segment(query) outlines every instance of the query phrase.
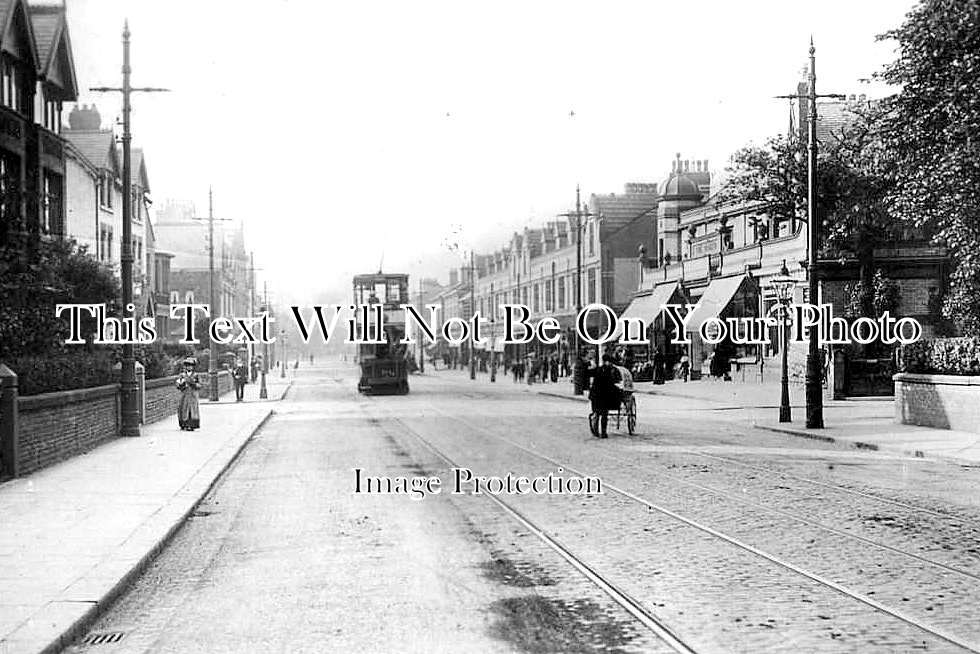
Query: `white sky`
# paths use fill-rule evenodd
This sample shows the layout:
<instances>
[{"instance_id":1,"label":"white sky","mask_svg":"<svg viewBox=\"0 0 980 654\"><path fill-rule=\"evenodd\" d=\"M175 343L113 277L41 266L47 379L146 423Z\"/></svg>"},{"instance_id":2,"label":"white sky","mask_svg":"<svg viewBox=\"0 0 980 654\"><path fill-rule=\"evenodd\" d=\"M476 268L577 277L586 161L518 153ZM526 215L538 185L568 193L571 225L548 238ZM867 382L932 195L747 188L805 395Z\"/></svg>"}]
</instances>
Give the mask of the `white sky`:
<instances>
[{"instance_id":1,"label":"white sky","mask_svg":"<svg viewBox=\"0 0 980 654\"><path fill-rule=\"evenodd\" d=\"M445 282L447 268L459 262L440 245L456 224L484 250L501 246L516 227L539 224L573 205L575 185L581 182L583 194L621 192L625 181L662 181L676 151L686 159L710 159L712 169L723 168L733 150L786 129L788 105L772 96L792 92L806 62L810 33L817 44L818 91L881 94L880 86L858 83L893 58L894 43L875 43L875 35L900 24L912 0L884 0L640 2L484 2L268 0L66 0L82 103L97 102L106 125L118 114L119 99L88 93L89 86L120 84L122 23L130 19L134 85L172 87L173 94L134 97L134 143L145 148L154 202L161 207L166 198L189 199L205 214L208 183L215 187L215 215L245 220L247 240L272 289L303 303L336 288L346 298L351 274L375 270L383 252L386 271L435 274Z\"/></svg>"}]
</instances>

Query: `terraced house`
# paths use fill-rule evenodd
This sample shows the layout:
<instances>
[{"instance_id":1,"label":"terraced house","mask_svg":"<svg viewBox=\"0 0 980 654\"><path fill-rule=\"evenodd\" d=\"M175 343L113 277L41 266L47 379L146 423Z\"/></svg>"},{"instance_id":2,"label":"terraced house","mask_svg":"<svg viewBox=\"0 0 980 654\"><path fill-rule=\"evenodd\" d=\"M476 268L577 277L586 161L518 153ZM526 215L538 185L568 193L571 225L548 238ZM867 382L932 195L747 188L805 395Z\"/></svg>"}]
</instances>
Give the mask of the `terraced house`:
<instances>
[{"instance_id":1,"label":"terraced house","mask_svg":"<svg viewBox=\"0 0 980 654\"><path fill-rule=\"evenodd\" d=\"M14 242L27 244L31 239L65 236L65 144L60 135L63 103L76 100L78 91L70 39L63 6L33 6L22 0L0 0L0 244Z\"/></svg>"}]
</instances>

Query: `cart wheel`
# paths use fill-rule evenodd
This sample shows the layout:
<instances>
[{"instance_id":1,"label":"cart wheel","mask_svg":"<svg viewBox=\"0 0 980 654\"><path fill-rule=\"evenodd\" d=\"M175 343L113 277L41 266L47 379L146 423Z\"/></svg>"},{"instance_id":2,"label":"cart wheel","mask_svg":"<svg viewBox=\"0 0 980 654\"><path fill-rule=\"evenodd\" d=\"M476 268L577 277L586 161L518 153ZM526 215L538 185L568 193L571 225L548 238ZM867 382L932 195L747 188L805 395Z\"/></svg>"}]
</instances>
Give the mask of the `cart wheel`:
<instances>
[{"instance_id":1,"label":"cart wheel","mask_svg":"<svg viewBox=\"0 0 980 654\"><path fill-rule=\"evenodd\" d=\"M636 405L635 398L630 397L627 406L627 426L629 435L633 435L635 431L636 421Z\"/></svg>"},{"instance_id":2,"label":"cart wheel","mask_svg":"<svg viewBox=\"0 0 980 654\"><path fill-rule=\"evenodd\" d=\"M590 430L594 437L599 437L599 414L595 412L591 412L589 415L589 424Z\"/></svg>"}]
</instances>

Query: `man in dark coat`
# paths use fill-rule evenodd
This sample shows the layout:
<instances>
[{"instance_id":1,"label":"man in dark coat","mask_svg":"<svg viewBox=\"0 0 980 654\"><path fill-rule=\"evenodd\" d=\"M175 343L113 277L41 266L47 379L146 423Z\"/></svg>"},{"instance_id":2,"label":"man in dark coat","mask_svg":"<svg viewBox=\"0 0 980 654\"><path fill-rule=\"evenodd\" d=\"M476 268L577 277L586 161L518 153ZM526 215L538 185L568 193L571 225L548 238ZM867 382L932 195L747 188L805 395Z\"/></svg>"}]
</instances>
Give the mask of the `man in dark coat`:
<instances>
[{"instance_id":1,"label":"man in dark coat","mask_svg":"<svg viewBox=\"0 0 980 654\"><path fill-rule=\"evenodd\" d=\"M234 368L232 373L236 395L236 402L243 402L244 388L248 380L248 371L243 360L236 359Z\"/></svg>"},{"instance_id":2,"label":"man in dark coat","mask_svg":"<svg viewBox=\"0 0 980 654\"><path fill-rule=\"evenodd\" d=\"M607 438L608 411L618 409L620 402L620 390L616 385L620 380L619 372L613 364L613 357L605 353L602 358L602 365L585 371L586 377L592 379L589 395L593 411L599 415L600 425L600 438Z\"/></svg>"}]
</instances>

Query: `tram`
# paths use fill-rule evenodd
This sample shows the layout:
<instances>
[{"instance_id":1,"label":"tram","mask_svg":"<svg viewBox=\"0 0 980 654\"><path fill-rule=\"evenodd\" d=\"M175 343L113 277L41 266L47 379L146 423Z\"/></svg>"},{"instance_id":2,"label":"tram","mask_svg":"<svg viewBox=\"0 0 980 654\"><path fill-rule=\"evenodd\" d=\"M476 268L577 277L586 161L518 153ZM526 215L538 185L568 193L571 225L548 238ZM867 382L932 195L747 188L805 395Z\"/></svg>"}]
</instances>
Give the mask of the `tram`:
<instances>
[{"instance_id":1,"label":"tram","mask_svg":"<svg viewBox=\"0 0 980 654\"><path fill-rule=\"evenodd\" d=\"M405 394L409 393L408 376L407 345L400 343L405 334L404 313L400 306L409 301L408 274L386 274L379 271L378 273L356 275L353 279L353 297L355 305L382 305L384 330L387 342L383 344L359 344L356 359L360 367L360 377L357 390L362 393L392 393ZM375 327L372 322L363 325L363 315L357 315L358 329L362 333L372 333ZM368 320L373 321L375 311L370 311Z\"/></svg>"}]
</instances>

